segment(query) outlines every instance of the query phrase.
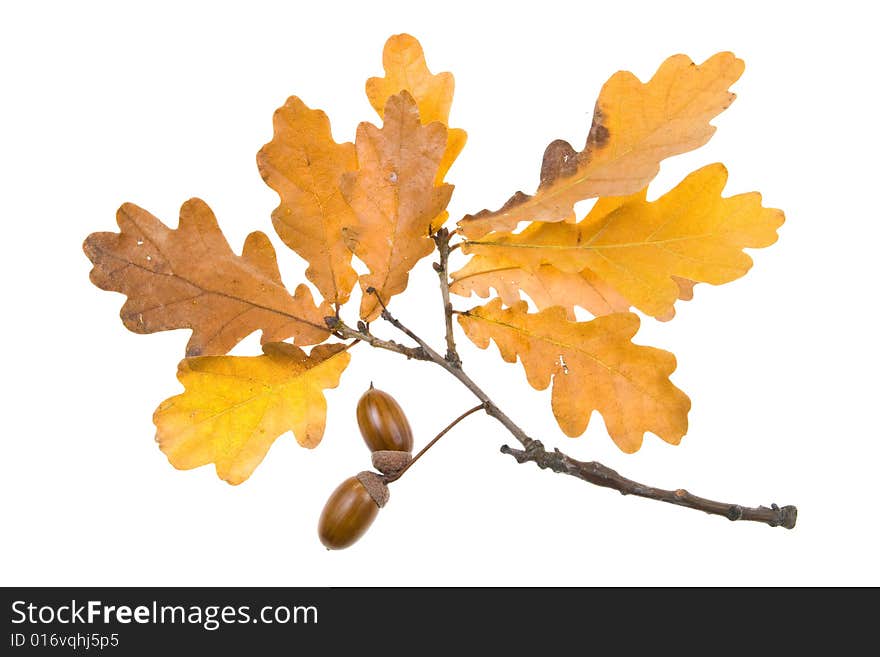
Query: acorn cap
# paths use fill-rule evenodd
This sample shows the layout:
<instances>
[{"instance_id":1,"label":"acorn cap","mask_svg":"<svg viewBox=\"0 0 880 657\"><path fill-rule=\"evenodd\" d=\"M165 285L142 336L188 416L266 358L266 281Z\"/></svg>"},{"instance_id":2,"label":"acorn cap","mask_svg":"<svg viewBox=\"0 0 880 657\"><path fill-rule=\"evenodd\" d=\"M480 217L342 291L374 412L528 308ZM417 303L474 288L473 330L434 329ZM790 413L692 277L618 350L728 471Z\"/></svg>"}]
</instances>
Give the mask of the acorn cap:
<instances>
[{"instance_id":1,"label":"acorn cap","mask_svg":"<svg viewBox=\"0 0 880 657\"><path fill-rule=\"evenodd\" d=\"M389 475L394 475L398 473L412 461L412 457L411 453L407 451L389 450L379 450L372 453L372 463L375 468L384 474Z\"/></svg>"},{"instance_id":2,"label":"acorn cap","mask_svg":"<svg viewBox=\"0 0 880 657\"><path fill-rule=\"evenodd\" d=\"M379 474L369 471L364 471L355 476L361 483L379 508L384 507L390 496L390 491Z\"/></svg>"}]
</instances>

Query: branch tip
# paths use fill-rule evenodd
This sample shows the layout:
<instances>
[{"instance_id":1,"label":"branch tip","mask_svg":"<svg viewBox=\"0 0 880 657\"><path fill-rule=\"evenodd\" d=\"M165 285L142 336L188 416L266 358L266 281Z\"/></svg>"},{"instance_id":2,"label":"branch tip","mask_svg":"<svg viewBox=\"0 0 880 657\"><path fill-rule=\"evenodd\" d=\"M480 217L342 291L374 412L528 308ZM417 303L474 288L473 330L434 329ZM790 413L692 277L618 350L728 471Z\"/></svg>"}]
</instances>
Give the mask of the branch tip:
<instances>
[{"instance_id":1,"label":"branch tip","mask_svg":"<svg viewBox=\"0 0 880 657\"><path fill-rule=\"evenodd\" d=\"M764 523L772 527L795 528L798 510L793 506L780 507L774 503L769 507L746 507L741 505L718 502L694 495L685 489L665 490L644 485L627 478L598 462L585 462L577 460L556 449L551 453L546 451L541 441L533 440L521 450L502 445L501 452L512 456L518 463L533 462L540 468L572 476L595 485L612 489L624 495L632 495L702 511L709 514L722 516L732 521L746 520Z\"/></svg>"}]
</instances>

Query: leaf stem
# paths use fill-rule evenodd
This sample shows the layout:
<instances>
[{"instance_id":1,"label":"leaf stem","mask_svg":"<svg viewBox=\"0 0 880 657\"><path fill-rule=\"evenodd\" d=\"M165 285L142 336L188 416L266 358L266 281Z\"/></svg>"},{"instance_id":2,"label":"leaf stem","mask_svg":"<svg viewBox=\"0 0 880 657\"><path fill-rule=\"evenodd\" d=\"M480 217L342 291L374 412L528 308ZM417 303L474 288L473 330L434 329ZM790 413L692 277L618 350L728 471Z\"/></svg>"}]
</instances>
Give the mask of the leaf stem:
<instances>
[{"instance_id":1,"label":"leaf stem","mask_svg":"<svg viewBox=\"0 0 880 657\"><path fill-rule=\"evenodd\" d=\"M460 422L470 415L485 408L485 404L481 403L458 416L458 417L451 422L420 450L412 460L403 468L398 472L393 475L388 475L383 478L386 484L400 479L407 470L417 461L436 443L449 431Z\"/></svg>"}]
</instances>

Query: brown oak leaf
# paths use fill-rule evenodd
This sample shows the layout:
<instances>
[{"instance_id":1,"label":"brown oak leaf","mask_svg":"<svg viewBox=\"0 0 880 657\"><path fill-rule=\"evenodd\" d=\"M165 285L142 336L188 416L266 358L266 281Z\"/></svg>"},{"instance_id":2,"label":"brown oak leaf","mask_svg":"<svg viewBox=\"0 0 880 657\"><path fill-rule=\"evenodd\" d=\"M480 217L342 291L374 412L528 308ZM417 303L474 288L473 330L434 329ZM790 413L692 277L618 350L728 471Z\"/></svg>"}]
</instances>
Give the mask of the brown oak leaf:
<instances>
[{"instance_id":1,"label":"brown oak leaf","mask_svg":"<svg viewBox=\"0 0 880 657\"><path fill-rule=\"evenodd\" d=\"M435 246L429 235L432 221L448 204L453 187L447 184L435 185L436 173L446 145L446 127L437 121L424 127L420 122L415 100L405 91L390 98L385 107L383 128L364 122L358 128L356 142L359 171L343 175L342 183L343 192L356 214L356 223L345 229L347 243L357 257L367 265L370 273L360 276L360 285L364 291L360 311L361 317L368 322L374 319L382 312L375 296L366 292L372 288L386 304L391 297L402 292L407 286L409 272L418 260L430 254Z\"/></svg>"},{"instance_id":2,"label":"brown oak leaf","mask_svg":"<svg viewBox=\"0 0 880 657\"><path fill-rule=\"evenodd\" d=\"M294 95L274 115L274 138L258 152L257 163L264 181L280 195L281 203L272 213L273 226L284 243L309 263L306 275L327 301L340 306L346 302L357 279L357 274L351 265L351 254L343 239L343 227L354 223L354 215L339 188L342 175L355 170L357 165L354 145L350 143L337 144L332 137L329 120L323 111L310 109Z\"/></svg>"},{"instance_id":3,"label":"brown oak leaf","mask_svg":"<svg viewBox=\"0 0 880 657\"><path fill-rule=\"evenodd\" d=\"M255 231L247 237L241 257L234 254L222 233L210 208L200 199L191 199L181 206L179 228L171 229L147 211L133 204L123 204L116 215L121 233L98 232L85 239L84 251L94 265L90 275L92 282L101 289L120 292L129 297L120 311L125 327L138 334L190 327L193 331L186 350L187 356L224 354L250 333L261 329L263 343L293 338L297 344L316 344L329 337L323 318L333 312L327 303L317 307L307 287L300 284L292 297L282 283L273 248L265 234Z\"/></svg>"}]
</instances>

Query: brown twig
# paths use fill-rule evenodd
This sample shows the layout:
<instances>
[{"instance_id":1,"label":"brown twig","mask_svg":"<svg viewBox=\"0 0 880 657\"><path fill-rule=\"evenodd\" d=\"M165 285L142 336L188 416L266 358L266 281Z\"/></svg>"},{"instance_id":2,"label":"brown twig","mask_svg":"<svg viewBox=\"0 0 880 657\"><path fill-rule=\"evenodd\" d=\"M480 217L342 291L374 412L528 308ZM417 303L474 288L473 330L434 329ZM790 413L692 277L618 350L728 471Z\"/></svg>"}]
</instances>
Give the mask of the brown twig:
<instances>
[{"instance_id":1,"label":"brown twig","mask_svg":"<svg viewBox=\"0 0 880 657\"><path fill-rule=\"evenodd\" d=\"M746 507L736 504L721 503L695 496L683 489L665 490L647 486L626 478L601 463L577 461L558 450L547 452L541 442L531 438L501 410L475 382L459 366L455 366L433 349L426 342L391 315L376 291L371 288L366 291L375 295L383 310L382 317L417 343L417 348L405 347L392 341L379 340L366 331L355 331L340 321L334 325L328 324L337 333L347 338L358 338L376 347L386 349L413 358L434 362L454 376L482 402L468 413L476 412L480 408L500 422L523 446L522 451L505 445L500 449L503 453L512 455L519 463L533 462L542 468L573 476L592 484L617 490L624 495L633 495L686 507L725 517L731 520L749 520L792 529L798 519L796 506Z\"/></svg>"},{"instance_id":2,"label":"brown twig","mask_svg":"<svg viewBox=\"0 0 880 657\"><path fill-rule=\"evenodd\" d=\"M549 453L540 441L533 441L529 447L523 450L502 446L501 452L513 456L518 463L533 462L541 468L572 476L598 486L614 489L624 495L633 495L702 511L709 514L723 516L732 521L742 520L766 523L772 527L781 526L788 529L794 528L797 517L797 510L795 506L747 507L736 504L719 502L696 496L683 489L666 490L644 485L624 477L614 470L598 462L586 462L577 460L556 449Z\"/></svg>"},{"instance_id":3,"label":"brown twig","mask_svg":"<svg viewBox=\"0 0 880 657\"><path fill-rule=\"evenodd\" d=\"M470 415L485 408L485 404L479 404L460 415L452 421L419 451L406 466L392 475L386 475L383 479L386 484L390 483L397 480L436 443L447 433L460 422Z\"/></svg>"},{"instance_id":4,"label":"brown twig","mask_svg":"<svg viewBox=\"0 0 880 657\"><path fill-rule=\"evenodd\" d=\"M461 367L461 360L457 350L454 337L452 320L453 310L450 298L448 268L448 262L450 251L450 241L451 235L447 229L441 228L434 236L439 255L439 262L433 264L439 278L444 311L447 349L446 360L454 367Z\"/></svg>"},{"instance_id":5,"label":"brown twig","mask_svg":"<svg viewBox=\"0 0 880 657\"><path fill-rule=\"evenodd\" d=\"M375 295L379 304L383 309L381 317L416 342L426 357L421 359L431 361L442 367L454 376L464 385L484 404L486 413L500 421L526 449L533 440L504 413L497 406L489 397L461 368L452 365L421 338L403 324L390 313L374 288L369 288L367 292Z\"/></svg>"},{"instance_id":6,"label":"brown twig","mask_svg":"<svg viewBox=\"0 0 880 657\"><path fill-rule=\"evenodd\" d=\"M390 340L384 340L374 336L366 326L361 330L354 329L346 324L341 320L329 315L324 321L336 337L345 340L352 340L365 342L374 347L383 349L403 355L409 359L424 360L431 360L420 347L409 347Z\"/></svg>"}]
</instances>

